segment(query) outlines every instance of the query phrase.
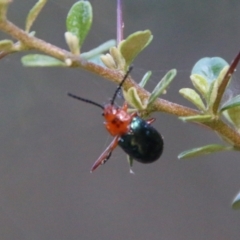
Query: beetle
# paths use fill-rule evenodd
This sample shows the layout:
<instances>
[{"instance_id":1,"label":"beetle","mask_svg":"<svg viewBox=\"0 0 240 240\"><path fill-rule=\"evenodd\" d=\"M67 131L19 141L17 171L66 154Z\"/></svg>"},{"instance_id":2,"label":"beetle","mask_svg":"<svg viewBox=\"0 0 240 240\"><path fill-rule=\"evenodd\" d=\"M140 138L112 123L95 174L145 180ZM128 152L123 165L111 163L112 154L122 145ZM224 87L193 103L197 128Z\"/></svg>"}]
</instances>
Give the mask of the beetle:
<instances>
[{"instance_id":1,"label":"beetle","mask_svg":"<svg viewBox=\"0 0 240 240\"><path fill-rule=\"evenodd\" d=\"M151 124L155 119L144 120L136 113L127 113L128 106L125 101L122 107L118 107L114 105L115 100L123 85L125 81L128 77L133 67L130 67L117 88L110 102L104 106L91 100L74 95L75 94L68 93L68 96L81 101L97 106L103 110L102 114L105 120L104 125L107 130L114 138L110 144L99 157L92 166L91 171L92 172L102 164L104 164L110 157L113 151L118 145L128 154L130 158L135 160L141 163L151 163L157 160L161 155L163 151L163 147L164 143L161 135Z\"/></svg>"}]
</instances>

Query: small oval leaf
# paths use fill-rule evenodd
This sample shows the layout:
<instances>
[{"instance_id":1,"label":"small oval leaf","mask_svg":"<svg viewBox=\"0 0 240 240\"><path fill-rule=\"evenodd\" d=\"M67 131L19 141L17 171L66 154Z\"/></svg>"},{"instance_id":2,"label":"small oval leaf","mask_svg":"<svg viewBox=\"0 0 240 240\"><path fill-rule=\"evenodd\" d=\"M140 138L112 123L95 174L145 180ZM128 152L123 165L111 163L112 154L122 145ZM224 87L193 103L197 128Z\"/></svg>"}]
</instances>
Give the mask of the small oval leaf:
<instances>
[{"instance_id":1,"label":"small oval leaf","mask_svg":"<svg viewBox=\"0 0 240 240\"><path fill-rule=\"evenodd\" d=\"M228 70L228 66L225 66L220 72L218 78L210 84L210 85L206 100L208 105L209 110L213 111L213 108L218 109L218 106L214 106L216 105L216 103L219 93L219 88ZM220 104L220 101L219 102Z\"/></svg>"},{"instance_id":2,"label":"small oval leaf","mask_svg":"<svg viewBox=\"0 0 240 240\"><path fill-rule=\"evenodd\" d=\"M230 82L231 78L231 76L226 76L227 73L229 68L230 67L226 66L220 71L218 78L213 82L216 83L212 86L214 87L212 94L210 92L209 99L209 103L208 101L209 107L210 105L214 114L215 114L218 112L220 103L223 95L227 87ZM224 82L222 81L224 81L225 81L224 85L221 84ZM217 94L216 96L214 95ZM222 87L220 86L222 85Z\"/></svg>"},{"instance_id":3,"label":"small oval leaf","mask_svg":"<svg viewBox=\"0 0 240 240\"><path fill-rule=\"evenodd\" d=\"M144 88L146 84L150 78L152 74L152 73L153 72L149 71L147 72L146 72L141 81L138 85L143 88Z\"/></svg>"},{"instance_id":4,"label":"small oval leaf","mask_svg":"<svg viewBox=\"0 0 240 240\"><path fill-rule=\"evenodd\" d=\"M240 193L238 193L234 199L232 203L232 208L235 210L239 210L240 208Z\"/></svg>"},{"instance_id":5,"label":"small oval leaf","mask_svg":"<svg viewBox=\"0 0 240 240\"><path fill-rule=\"evenodd\" d=\"M207 94L206 100L208 107L208 108L211 112L214 103L217 97L218 89L219 85L217 80L213 81L210 85L209 90Z\"/></svg>"},{"instance_id":6,"label":"small oval leaf","mask_svg":"<svg viewBox=\"0 0 240 240\"><path fill-rule=\"evenodd\" d=\"M46 4L47 0L39 0L33 7L29 12L27 18L26 17L25 31L28 32L29 32L31 27L41 11L45 4Z\"/></svg>"},{"instance_id":7,"label":"small oval leaf","mask_svg":"<svg viewBox=\"0 0 240 240\"><path fill-rule=\"evenodd\" d=\"M92 7L89 1L86 1L80 0L73 5L69 11L67 16L66 23L67 31L72 33L73 34L78 37L80 46L82 46L83 43L91 27L92 23L92 17L93 19L92 12Z\"/></svg>"},{"instance_id":8,"label":"small oval leaf","mask_svg":"<svg viewBox=\"0 0 240 240\"><path fill-rule=\"evenodd\" d=\"M114 60L110 54L105 54L107 55L101 55L100 58L103 63L105 67L112 69L117 69L117 66Z\"/></svg>"},{"instance_id":9,"label":"small oval leaf","mask_svg":"<svg viewBox=\"0 0 240 240\"><path fill-rule=\"evenodd\" d=\"M134 33L129 36L119 44L119 49L126 62L126 68L131 64L136 57L143 49L149 45L153 38L153 37L150 30L146 30L144 31L139 31Z\"/></svg>"},{"instance_id":10,"label":"small oval leaf","mask_svg":"<svg viewBox=\"0 0 240 240\"><path fill-rule=\"evenodd\" d=\"M148 106L149 106L153 103L154 103L157 98L163 93L170 84L176 75L177 73L176 69L173 69L171 70L165 74L165 75L161 80L156 86L152 92L148 100Z\"/></svg>"},{"instance_id":11,"label":"small oval leaf","mask_svg":"<svg viewBox=\"0 0 240 240\"><path fill-rule=\"evenodd\" d=\"M107 51L112 47L116 46L116 40L112 40L114 39L107 41L106 42L91 50L87 52L81 53L81 58L83 58L87 60L89 60L96 57L97 56L101 54L102 54Z\"/></svg>"},{"instance_id":12,"label":"small oval leaf","mask_svg":"<svg viewBox=\"0 0 240 240\"><path fill-rule=\"evenodd\" d=\"M70 32L65 32L65 39L68 46L72 54L73 53L74 55L78 55L80 54L80 50L79 41L78 37L73 34Z\"/></svg>"},{"instance_id":13,"label":"small oval leaf","mask_svg":"<svg viewBox=\"0 0 240 240\"><path fill-rule=\"evenodd\" d=\"M183 152L178 155L178 158L181 159L185 159L193 157L196 157L209 154L212 153L219 152L217 151L222 151L231 150L232 148L233 147L226 146L215 144L210 144L212 145L207 145L202 147L191 149Z\"/></svg>"},{"instance_id":14,"label":"small oval leaf","mask_svg":"<svg viewBox=\"0 0 240 240\"><path fill-rule=\"evenodd\" d=\"M226 66L228 66L228 63L223 59L219 57L215 57L211 58L207 57L199 60L194 66L191 72L191 76L193 74L197 74L202 76L210 83L216 79L217 79L222 69Z\"/></svg>"},{"instance_id":15,"label":"small oval leaf","mask_svg":"<svg viewBox=\"0 0 240 240\"><path fill-rule=\"evenodd\" d=\"M106 67L106 66L102 60L102 56L104 55L96 55L95 57L89 58L89 60L88 61L100 66L105 67Z\"/></svg>"},{"instance_id":16,"label":"small oval leaf","mask_svg":"<svg viewBox=\"0 0 240 240\"><path fill-rule=\"evenodd\" d=\"M137 92L136 88L132 87L130 88L129 88L127 92L125 91L123 91L123 93L124 97L129 104L133 107L139 110L143 110L147 107L145 106L144 106Z\"/></svg>"},{"instance_id":17,"label":"small oval leaf","mask_svg":"<svg viewBox=\"0 0 240 240\"><path fill-rule=\"evenodd\" d=\"M14 45L13 41L9 40L1 40L0 43L0 51L9 51L13 49Z\"/></svg>"},{"instance_id":18,"label":"small oval leaf","mask_svg":"<svg viewBox=\"0 0 240 240\"><path fill-rule=\"evenodd\" d=\"M206 98L206 95L209 89L209 86L207 81L206 78L198 74L193 74L190 76L191 82L192 80L193 85L198 92L205 98Z\"/></svg>"},{"instance_id":19,"label":"small oval leaf","mask_svg":"<svg viewBox=\"0 0 240 240\"><path fill-rule=\"evenodd\" d=\"M234 97L227 102L223 104L222 108L221 106L221 111L225 111L225 110L239 106L240 106L240 95L238 95Z\"/></svg>"},{"instance_id":20,"label":"small oval leaf","mask_svg":"<svg viewBox=\"0 0 240 240\"><path fill-rule=\"evenodd\" d=\"M111 47L109 51L112 57L113 58L118 70L123 70L123 71L125 70L126 62L124 58L117 47Z\"/></svg>"},{"instance_id":21,"label":"small oval leaf","mask_svg":"<svg viewBox=\"0 0 240 240\"><path fill-rule=\"evenodd\" d=\"M24 66L33 67L50 67L61 66L65 66L67 65L63 62L57 59L46 55L38 54L30 54L23 57L22 57L21 61Z\"/></svg>"},{"instance_id":22,"label":"small oval leaf","mask_svg":"<svg viewBox=\"0 0 240 240\"><path fill-rule=\"evenodd\" d=\"M206 111L204 110L206 109L204 104L201 98L198 93L194 90L190 88L183 88L179 90L179 93L185 98L189 101L193 103L196 107L202 111Z\"/></svg>"},{"instance_id":23,"label":"small oval leaf","mask_svg":"<svg viewBox=\"0 0 240 240\"><path fill-rule=\"evenodd\" d=\"M226 119L239 131L240 129L240 106L237 106L233 108L230 108L224 111L223 114Z\"/></svg>"}]
</instances>

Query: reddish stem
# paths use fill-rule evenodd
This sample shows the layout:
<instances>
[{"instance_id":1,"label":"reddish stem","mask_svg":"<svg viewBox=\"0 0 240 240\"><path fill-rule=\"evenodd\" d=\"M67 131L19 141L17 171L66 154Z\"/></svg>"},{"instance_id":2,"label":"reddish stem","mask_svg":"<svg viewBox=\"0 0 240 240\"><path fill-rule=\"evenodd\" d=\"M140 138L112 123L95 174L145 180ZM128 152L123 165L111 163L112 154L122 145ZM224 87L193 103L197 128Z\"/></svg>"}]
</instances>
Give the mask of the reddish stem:
<instances>
[{"instance_id":1,"label":"reddish stem","mask_svg":"<svg viewBox=\"0 0 240 240\"><path fill-rule=\"evenodd\" d=\"M231 64L222 82L219 87L218 92L218 93L217 97L213 106L213 113L217 113L220 103L222 99L222 97L229 82L240 60L240 53L239 51L237 55Z\"/></svg>"},{"instance_id":2,"label":"reddish stem","mask_svg":"<svg viewBox=\"0 0 240 240\"><path fill-rule=\"evenodd\" d=\"M124 26L122 12L122 0L117 0L117 46L123 39L123 30Z\"/></svg>"}]
</instances>

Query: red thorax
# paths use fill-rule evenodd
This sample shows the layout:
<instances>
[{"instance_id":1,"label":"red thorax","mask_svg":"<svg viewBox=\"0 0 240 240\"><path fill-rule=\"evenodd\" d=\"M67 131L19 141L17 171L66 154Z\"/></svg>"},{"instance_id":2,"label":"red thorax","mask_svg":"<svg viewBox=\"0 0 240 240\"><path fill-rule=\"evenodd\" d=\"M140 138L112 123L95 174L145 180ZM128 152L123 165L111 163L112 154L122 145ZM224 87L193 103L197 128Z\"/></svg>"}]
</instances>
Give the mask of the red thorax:
<instances>
[{"instance_id":1,"label":"red thorax","mask_svg":"<svg viewBox=\"0 0 240 240\"><path fill-rule=\"evenodd\" d=\"M122 107L118 108L117 108L110 104L106 105L104 109L103 115L105 119L105 121L104 123L106 128L111 135L114 136L126 134L130 129L130 124L134 115L127 113L127 104L125 103Z\"/></svg>"}]
</instances>

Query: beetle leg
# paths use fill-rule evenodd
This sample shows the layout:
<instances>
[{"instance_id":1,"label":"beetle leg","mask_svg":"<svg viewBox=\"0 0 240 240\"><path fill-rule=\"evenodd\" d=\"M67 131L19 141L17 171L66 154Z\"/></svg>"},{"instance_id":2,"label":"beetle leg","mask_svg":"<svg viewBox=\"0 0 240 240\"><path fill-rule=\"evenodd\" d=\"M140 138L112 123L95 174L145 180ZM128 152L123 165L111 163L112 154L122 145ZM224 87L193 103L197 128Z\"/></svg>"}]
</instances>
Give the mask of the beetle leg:
<instances>
[{"instance_id":1,"label":"beetle leg","mask_svg":"<svg viewBox=\"0 0 240 240\"><path fill-rule=\"evenodd\" d=\"M131 114L131 117L132 119L138 115L138 114L139 113L135 112Z\"/></svg>"},{"instance_id":2,"label":"beetle leg","mask_svg":"<svg viewBox=\"0 0 240 240\"><path fill-rule=\"evenodd\" d=\"M110 144L105 150L99 157L95 162L92 167L90 172L92 173L95 169L97 169L100 165L105 163L110 157L113 150L117 147L119 138L119 136L116 136Z\"/></svg>"},{"instance_id":3,"label":"beetle leg","mask_svg":"<svg viewBox=\"0 0 240 240\"><path fill-rule=\"evenodd\" d=\"M128 107L128 105L126 101L123 103L122 109L125 111L127 111Z\"/></svg>"},{"instance_id":4,"label":"beetle leg","mask_svg":"<svg viewBox=\"0 0 240 240\"><path fill-rule=\"evenodd\" d=\"M122 110L123 110L127 112L128 108L128 105L126 101L123 103ZM132 114L131 112L131 118L132 118L138 115L138 113L137 112L133 112Z\"/></svg>"},{"instance_id":5,"label":"beetle leg","mask_svg":"<svg viewBox=\"0 0 240 240\"><path fill-rule=\"evenodd\" d=\"M151 118L145 121L149 124L152 124L155 120L155 118Z\"/></svg>"}]
</instances>

